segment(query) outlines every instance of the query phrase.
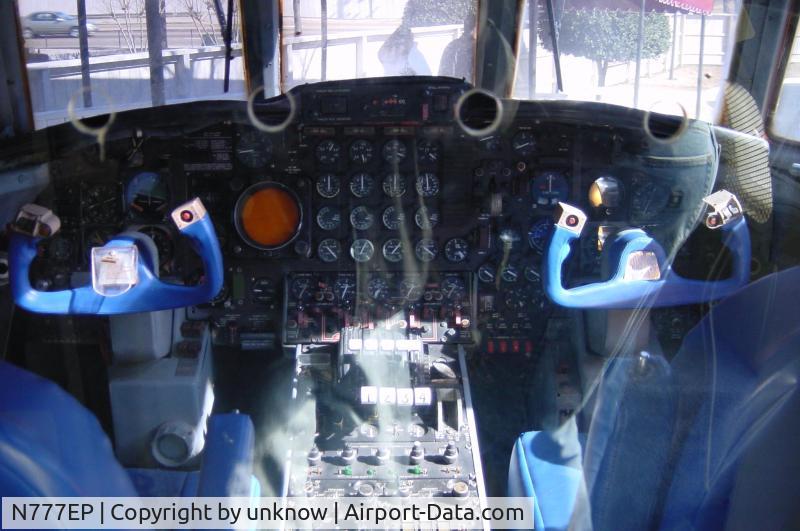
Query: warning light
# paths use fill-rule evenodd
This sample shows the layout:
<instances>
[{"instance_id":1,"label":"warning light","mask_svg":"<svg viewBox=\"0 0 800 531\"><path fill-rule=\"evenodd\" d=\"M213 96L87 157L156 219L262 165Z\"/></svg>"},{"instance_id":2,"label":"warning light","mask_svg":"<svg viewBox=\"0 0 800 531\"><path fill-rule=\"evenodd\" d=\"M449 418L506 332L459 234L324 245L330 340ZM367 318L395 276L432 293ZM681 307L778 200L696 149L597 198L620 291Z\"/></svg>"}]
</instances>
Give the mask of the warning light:
<instances>
[{"instance_id":1,"label":"warning light","mask_svg":"<svg viewBox=\"0 0 800 531\"><path fill-rule=\"evenodd\" d=\"M293 241L299 232L302 220L302 212L296 195L283 185L272 182L265 182L250 186L238 200L235 211L236 228L242 238L250 245L259 249L270 250L280 248Z\"/></svg>"}]
</instances>

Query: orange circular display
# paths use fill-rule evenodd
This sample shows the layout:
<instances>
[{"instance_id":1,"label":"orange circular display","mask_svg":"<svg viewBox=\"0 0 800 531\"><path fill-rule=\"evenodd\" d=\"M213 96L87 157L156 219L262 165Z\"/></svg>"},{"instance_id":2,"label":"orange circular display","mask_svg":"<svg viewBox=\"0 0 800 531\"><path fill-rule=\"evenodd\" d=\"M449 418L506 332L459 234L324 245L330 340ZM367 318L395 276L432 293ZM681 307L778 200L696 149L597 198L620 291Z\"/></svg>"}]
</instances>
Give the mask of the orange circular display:
<instances>
[{"instance_id":1,"label":"orange circular display","mask_svg":"<svg viewBox=\"0 0 800 531\"><path fill-rule=\"evenodd\" d=\"M279 185L273 184L265 185L261 184L259 188L244 195L237 206L237 221L243 236L255 246L268 249L280 247L291 241L297 233L301 222L301 211L296 197L286 189Z\"/></svg>"}]
</instances>

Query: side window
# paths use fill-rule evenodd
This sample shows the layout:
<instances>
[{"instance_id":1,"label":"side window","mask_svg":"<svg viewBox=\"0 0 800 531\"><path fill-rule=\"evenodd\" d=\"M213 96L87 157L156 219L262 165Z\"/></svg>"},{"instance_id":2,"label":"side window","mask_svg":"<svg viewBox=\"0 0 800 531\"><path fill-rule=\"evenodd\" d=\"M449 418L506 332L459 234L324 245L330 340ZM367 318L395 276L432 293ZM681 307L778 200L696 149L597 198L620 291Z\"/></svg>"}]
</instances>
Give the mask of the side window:
<instances>
[{"instance_id":1,"label":"side window","mask_svg":"<svg viewBox=\"0 0 800 531\"><path fill-rule=\"evenodd\" d=\"M798 102L800 98L800 32L796 32L793 41L791 53L785 71L776 107L774 111L771 126L771 134L791 141L800 141L800 106Z\"/></svg>"}]
</instances>

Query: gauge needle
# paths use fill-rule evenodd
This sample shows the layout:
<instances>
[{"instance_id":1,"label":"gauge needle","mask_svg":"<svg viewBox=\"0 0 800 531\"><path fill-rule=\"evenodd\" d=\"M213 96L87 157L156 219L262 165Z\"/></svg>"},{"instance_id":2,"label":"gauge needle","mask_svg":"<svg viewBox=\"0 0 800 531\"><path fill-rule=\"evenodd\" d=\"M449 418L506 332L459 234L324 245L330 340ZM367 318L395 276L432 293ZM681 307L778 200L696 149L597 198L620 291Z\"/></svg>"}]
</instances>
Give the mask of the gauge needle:
<instances>
[{"instance_id":1,"label":"gauge needle","mask_svg":"<svg viewBox=\"0 0 800 531\"><path fill-rule=\"evenodd\" d=\"M248 149L246 150L239 150L239 152L240 154L251 153L255 152L255 149Z\"/></svg>"}]
</instances>

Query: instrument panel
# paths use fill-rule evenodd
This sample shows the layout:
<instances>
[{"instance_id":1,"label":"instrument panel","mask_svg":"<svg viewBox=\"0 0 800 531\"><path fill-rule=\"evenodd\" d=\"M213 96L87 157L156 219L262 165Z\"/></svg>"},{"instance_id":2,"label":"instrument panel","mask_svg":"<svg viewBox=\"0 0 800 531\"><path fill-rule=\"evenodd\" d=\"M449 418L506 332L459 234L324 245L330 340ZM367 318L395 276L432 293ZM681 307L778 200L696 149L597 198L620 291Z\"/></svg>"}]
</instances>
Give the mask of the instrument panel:
<instances>
[{"instance_id":1,"label":"instrument panel","mask_svg":"<svg viewBox=\"0 0 800 531\"><path fill-rule=\"evenodd\" d=\"M536 349L550 310L541 288L542 256L549 236L553 209L561 201L570 201L590 212L589 230L570 276L574 282L601 274L601 243L616 230L638 225L655 233L674 222L694 199L680 171L673 179L649 170L645 163L650 147L642 134L640 112L600 105L557 102L506 102L498 129L477 137L462 128L452 109L471 86L453 79L421 77L333 82L297 87L290 96L255 104L259 124L248 120L245 103L223 102L200 111L189 104L161 109L164 128L148 123L138 111L121 114L122 130L108 140L105 160L90 148L59 154L50 161L53 184L42 196L62 219L63 231L46 243L31 275L38 290L64 289L86 272L88 251L125 229L150 235L159 251L161 277L190 285L202 277L200 262L178 238L166 217L171 208L190 197L199 196L211 215L223 250L227 278L222 292L209 304L188 309L190 318L211 320L215 342L255 349L276 344L336 342L340 327L414 327L425 342L481 344L491 353L529 353ZM286 114L287 105L294 105L294 119L281 130L263 125Z\"/></svg>"}]
</instances>

